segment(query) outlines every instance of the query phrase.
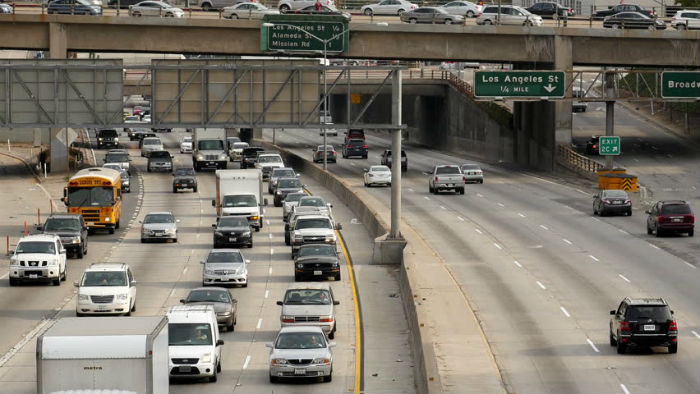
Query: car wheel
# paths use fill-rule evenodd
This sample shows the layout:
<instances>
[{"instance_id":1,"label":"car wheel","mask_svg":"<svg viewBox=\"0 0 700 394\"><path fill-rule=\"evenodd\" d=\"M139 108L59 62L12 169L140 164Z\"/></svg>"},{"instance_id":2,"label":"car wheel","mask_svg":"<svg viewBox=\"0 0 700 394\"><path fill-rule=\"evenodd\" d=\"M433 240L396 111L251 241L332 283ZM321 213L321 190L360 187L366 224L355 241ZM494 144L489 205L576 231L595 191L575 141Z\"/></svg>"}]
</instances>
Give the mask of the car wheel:
<instances>
[{"instance_id":1,"label":"car wheel","mask_svg":"<svg viewBox=\"0 0 700 394\"><path fill-rule=\"evenodd\" d=\"M593 209L593 214L595 215L599 215L598 211L595 206L594 204Z\"/></svg>"},{"instance_id":2,"label":"car wheel","mask_svg":"<svg viewBox=\"0 0 700 394\"><path fill-rule=\"evenodd\" d=\"M220 360L217 364L216 371L217 373L221 372L221 365Z\"/></svg>"},{"instance_id":3,"label":"car wheel","mask_svg":"<svg viewBox=\"0 0 700 394\"><path fill-rule=\"evenodd\" d=\"M232 319L230 324L226 326L227 330L227 331L232 332L236 329L235 328L234 320Z\"/></svg>"},{"instance_id":4,"label":"car wheel","mask_svg":"<svg viewBox=\"0 0 700 394\"><path fill-rule=\"evenodd\" d=\"M397 15L399 16L404 12L406 11L404 9L400 9L397 11Z\"/></svg>"},{"instance_id":5,"label":"car wheel","mask_svg":"<svg viewBox=\"0 0 700 394\"><path fill-rule=\"evenodd\" d=\"M326 376L323 377L323 382L326 382L327 383L332 381L332 372L330 375Z\"/></svg>"},{"instance_id":6,"label":"car wheel","mask_svg":"<svg viewBox=\"0 0 700 394\"><path fill-rule=\"evenodd\" d=\"M253 242L251 239L251 241L248 245L247 244L248 248L253 248L254 244L253 246Z\"/></svg>"},{"instance_id":7,"label":"car wheel","mask_svg":"<svg viewBox=\"0 0 700 394\"><path fill-rule=\"evenodd\" d=\"M294 279L295 277L295 282L299 282L302 281L303 278L302 277L300 274L295 273Z\"/></svg>"},{"instance_id":8,"label":"car wheel","mask_svg":"<svg viewBox=\"0 0 700 394\"><path fill-rule=\"evenodd\" d=\"M131 316L131 310L128 311L128 312L123 315L127 317Z\"/></svg>"},{"instance_id":9,"label":"car wheel","mask_svg":"<svg viewBox=\"0 0 700 394\"><path fill-rule=\"evenodd\" d=\"M247 282L242 285L243 288L247 288L248 284Z\"/></svg>"},{"instance_id":10,"label":"car wheel","mask_svg":"<svg viewBox=\"0 0 700 394\"><path fill-rule=\"evenodd\" d=\"M84 255L84 251L82 247L82 246L77 250L76 255L76 256L78 259L82 259Z\"/></svg>"},{"instance_id":11,"label":"car wheel","mask_svg":"<svg viewBox=\"0 0 700 394\"><path fill-rule=\"evenodd\" d=\"M278 378L274 376L270 375L269 376L269 382L272 383L276 383L278 382Z\"/></svg>"},{"instance_id":12,"label":"car wheel","mask_svg":"<svg viewBox=\"0 0 700 394\"><path fill-rule=\"evenodd\" d=\"M289 246L290 244L290 239L288 235L285 235L285 245Z\"/></svg>"},{"instance_id":13,"label":"car wheel","mask_svg":"<svg viewBox=\"0 0 700 394\"><path fill-rule=\"evenodd\" d=\"M67 277L66 269L64 266L64 269L60 279L62 281L66 281Z\"/></svg>"},{"instance_id":14,"label":"car wheel","mask_svg":"<svg viewBox=\"0 0 700 394\"><path fill-rule=\"evenodd\" d=\"M686 25L682 24L680 24L676 26L678 30L685 30L687 29Z\"/></svg>"},{"instance_id":15,"label":"car wheel","mask_svg":"<svg viewBox=\"0 0 700 394\"><path fill-rule=\"evenodd\" d=\"M178 191L179 190L175 187L172 188L173 193L177 193Z\"/></svg>"},{"instance_id":16,"label":"car wheel","mask_svg":"<svg viewBox=\"0 0 700 394\"><path fill-rule=\"evenodd\" d=\"M174 14L170 13L166 13L165 16L166 17L174 17Z\"/></svg>"},{"instance_id":17,"label":"car wheel","mask_svg":"<svg viewBox=\"0 0 700 394\"><path fill-rule=\"evenodd\" d=\"M676 354L678 349L678 347L677 343L669 346L668 347L668 353L671 354Z\"/></svg>"},{"instance_id":18,"label":"car wheel","mask_svg":"<svg viewBox=\"0 0 700 394\"><path fill-rule=\"evenodd\" d=\"M409 18L409 23L413 24L417 24L417 19L413 18L411 18L410 20Z\"/></svg>"},{"instance_id":19,"label":"car wheel","mask_svg":"<svg viewBox=\"0 0 700 394\"><path fill-rule=\"evenodd\" d=\"M472 18L474 17L474 13L471 11L467 11L466 16L467 17Z\"/></svg>"},{"instance_id":20,"label":"car wheel","mask_svg":"<svg viewBox=\"0 0 700 394\"><path fill-rule=\"evenodd\" d=\"M449 25L447 24L451 24L453 23L452 19L445 19L444 24Z\"/></svg>"},{"instance_id":21,"label":"car wheel","mask_svg":"<svg viewBox=\"0 0 700 394\"><path fill-rule=\"evenodd\" d=\"M193 188L193 192L196 193L197 193L198 189L196 186Z\"/></svg>"},{"instance_id":22,"label":"car wheel","mask_svg":"<svg viewBox=\"0 0 700 394\"><path fill-rule=\"evenodd\" d=\"M691 237L695 236L694 235L694 228L693 230L689 230L688 232L688 236Z\"/></svg>"},{"instance_id":23,"label":"car wheel","mask_svg":"<svg viewBox=\"0 0 700 394\"><path fill-rule=\"evenodd\" d=\"M433 194L433 188L429 186L429 193L432 194Z\"/></svg>"},{"instance_id":24,"label":"car wheel","mask_svg":"<svg viewBox=\"0 0 700 394\"><path fill-rule=\"evenodd\" d=\"M626 350L627 345L618 340L617 343L617 349L616 349L618 354L623 354L627 351Z\"/></svg>"},{"instance_id":25,"label":"car wheel","mask_svg":"<svg viewBox=\"0 0 700 394\"><path fill-rule=\"evenodd\" d=\"M627 211L627 216L632 216L632 210L631 209Z\"/></svg>"},{"instance_id":26,"label":"car wheel","mask_svg":"<svg viewBox=\"0 0 700 394\"><path fill-rule=\"evenodd\" d=\"M647 223L647 234L650 235L654 232L653 231L649 225Z\"/></svg>"},{"instance_id":27,"label":"car wheel","mask_svg":"<svg viewBox=\"0 0 700 394\"><path fill-rule=\"evenodd\" d=\"M662 236L662 232L658 227L655 229L656 237L660 237Z\"/></svg>"},{"instance_id":28,"label":"car wheel","mask_svg":"<svg viewBox=\"0 0 700 394\"><path fill-rule=\"evenodd\" d=\"M214 372L213 376L209 377L209 382L217 382L218 378L217 376L217 372Z\"/></svg>"},{"instance_id":29,"label":"car wheel","mask_svg":"<svg viewBox=\"0 0 700 394\"><path fill-rule=\"evenodd\" d=\"M340 281L341 279L341 274L339 273L335 275L334 280L336 281Z\"/></svg>"},{"instance_id":30,"label":"car wheel","mask_svg":"<svg viewBox=\"0 0 700 394\"><path fill-rule=\"evenodd\" d=\"M233 20L238 19L238 16L236 14L230 14L232 15L228 18ZM231 161L233 161L232 158Z\"/></svg>"},{"instance_id":31,"label":"car wheel","mask_svg":"<svg viewBox=\"0 0 700 394\"><path fill-rule=\"evenodd\" d=\"M110 234L114 234L115 232L115 228L112 227L108 228L109 235Z\"/></svg>"},{"instance_id":32,"label":"car wheel","mask_svg":"<svg viewBox=\"0 0 700 394\"><path fill-rule=\"evenodd\" d=\"M533 25L533 22L528 20L524 22L523 26L530 27L534 26Z\"/></svg>"},{"instance_id":33,"label":"car wheel","mask_svg":"<svg viewBox=\"0 0 700 394\"><path fill-rule=\"evenodd\" d=\"M459 189L459 191L460 195L464 195L465 193L465 188L463 187Z\"/></svg>"},{"instance_id":34,"label":"car wheel","mask_svg":"<svg viewBox=\"0 0 700 394\"><path fill-rule=\"evenodd\" d=\"M609 338L610 346L616 346L617 344L617 342L613 335L611 331L609 333Z\"/></svg>"},{"instance_id":35,"label":"car wheel","mask_svg":"<svg viewBox=\"0 0 700 394\"><path fill-rule=\"evenodd\" d=\"M132 16L136 17L140 17L141 15L141 13L139 12L134 12L133 11Z\"/></svg>"},{"instance_id":36,"label":"car wheel","mask_svg":"<svg viewBox=\"0 0 700 394\"><path fill-rule=\"evenodd\" d=\"M371 9L368 8L364 10L364 15L368 16L372 16L373 12Z\"/></svg>"},{"instance_id":37,"label":"car wheel","mask_svg":"<svg viewBox=\"0 0 700 394\"><path fill-rule=\"evenodd\" d=\"M613 28L611 29L620 29L621 27L621 26L617 24L613 24L611 27Z\"/></svg>"},{"instance_id":38,"label":"car wheel","mask_svg":"<svg viewBox=\"0 0 700 394\"><path fill-rule=\"evenodd\" d=\"M648 30L656 30L656 27L653 25L649 25L648 28Z\"/></svg>"},{"instance_id":39,"label":"car wheel","mask_svg":"<svg viewBox=\"0 0 700 394\"><path fill-rule=\"evenodd\" d=\"M280 6L279 9L280 13L285 13L289 11L290 9L290 8L287 4Z\"/></svg>"},{"instance_id":40,"label":"car wheel","mask_svg":"<svg viewBox=\"0 0 700 394\"><path fill-rule=\"evenodd\" d=\"M131 312L135 312L136 310L136 306L135 301L131 308Z\"/></svg>"},{"instance_id":41,"label":"car wheel","mask_svg":"<svg viewBox=\"0 0 700 394\"><path fill-rule=\"evenodd\" d=\"M202 9L205 11L211 11L212 9L212 8L211 4L207 3L206 3L202 5Z\"/></svg>"},{"instance_id":42,"label":"car wheel","mask_svg":"<svg viewBox=\"0 0 700 394\"><path fill-rule=\"evenodd\" d=\"M486 20L482 23L484 23L484 25L491 25L493 24L491 20Z\"/></svg>"}]
</instances>

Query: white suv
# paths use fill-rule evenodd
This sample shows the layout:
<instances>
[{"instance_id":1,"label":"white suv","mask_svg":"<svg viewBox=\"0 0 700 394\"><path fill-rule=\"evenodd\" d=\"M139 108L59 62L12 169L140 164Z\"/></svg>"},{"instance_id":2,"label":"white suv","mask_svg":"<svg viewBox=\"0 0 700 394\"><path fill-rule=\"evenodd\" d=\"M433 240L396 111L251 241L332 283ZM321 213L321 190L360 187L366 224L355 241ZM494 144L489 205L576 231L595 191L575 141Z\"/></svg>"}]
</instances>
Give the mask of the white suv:
<instances>
[{"instance_id":1,"label":"white suv","mask_svg":"<svg viewBox=\"0 0 700 394\"><path fill-rule=\"evenodd\" d=\"M9 275L9 282L12 287L20 282L31 281L38 281L51 282L55 285L60 285L60 281L66 280L66 251L62 244L58 235L52 234L43 234L26 236L20 240L10 260Z\"/></svg>"},{"instance_id":2,"label":"white suv","mask_svg":"<svg viewBox=\"0 0 700 394\"><path fill-rule=\"evenodd\" d=\"M309 6L313 5L317 2L314 0L280 0L278 6L279 10L283 13L292 10L297 10ZM321 0L322 5L327 6L331 8L335 8L334 0Z\"/></svg>"},{"instance_id":3,"label":"white suv","mask_svg":"<svg viewBox=\"0 0 700 394\"><path fill-rule=\"evenodd\" d=\"M676 12L671 22L671 26L678 30L695 29L700 29L700 10L681 10Z\"/></svg>"},{"instance_id":4,"label":"white suv","mask_svg":"<svg viewBox=\"0 0 700 394\"><path fill-rule=\"evenodd\" d=\"M76 307L76 316L82 316L87 314L96 315L108 315L123 314L130 317L132 311L135 311L136 289L136 284L129 266L123 263L96 263L87 268L79 282L74 282L74 286L78 287Z\"/></svg>"},{"instance_id":5,"label":"white suv","mask_svg":"<svg viewBox=\"0 0 700 394\"><path fill-rule=\"evenodd\" d=\"M187 305L171 307L167 314L168 320L169 358L169 374L171 378L207 378L211 382L217 382L217 375L221 370L221 348L224 342L220 337L214 306L210 305Z\"/></svg>"},{"instance_id":6,"label":"white suv","mask_svg":"<svg viewBox=\"0 0 700 394\"><path fill-rule=\"evenodd\" d=\"M308 215L300 216L296 221L291 236L292 258L295 258L300 247L305 244L319 243L336 245L337 240L335 232L336 229L342 229L340 224L334 225L332 220L327 215Z\"/></svg>"}]
</instances>

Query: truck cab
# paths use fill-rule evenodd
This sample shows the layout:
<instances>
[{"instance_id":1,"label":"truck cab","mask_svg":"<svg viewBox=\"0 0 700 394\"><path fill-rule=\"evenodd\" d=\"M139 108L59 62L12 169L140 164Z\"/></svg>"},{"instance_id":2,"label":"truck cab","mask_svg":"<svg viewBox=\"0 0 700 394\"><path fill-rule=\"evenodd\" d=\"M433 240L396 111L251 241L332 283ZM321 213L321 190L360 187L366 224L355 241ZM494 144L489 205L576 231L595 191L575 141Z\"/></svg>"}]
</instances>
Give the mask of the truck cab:
<instances>
[{"instance_id":1,"label":"truck cab","mask_svg":"<svg viewBox=\"0 0 700 394\"><path fill-rule=\"evenodd\" d=\"M11 286L17 285L21 282L51 282L55 285L60 285L60 281L65 281L66 277L66 252L58 235L52 234L42 234L38 235L31 235L24 237L18 242L17 246L10 259L9 275L9 282Z\"/></svg>"},{"instance_id":2,"label":"truck cab","mask_svg":"<svg viewBox=\"0 0 700 394\"><path fill-rule=\"evenodd\" d=\"M225 149L223 140L216 138L196 138L196 142L193 147L192 157L193 166L197 172L204 168L226 169L229 158Z\"/></svg>"},{"instance_id":3,"label":"truck cab","mask_svg":"<svg viewBox=\"0 0 700 394\"><path fill-rule=\"evenodd\" d=\"M434 167L429 180L429 192L435 194L442 190L453 190L461 194L465 194L465 188L466 178L458 165L438 165Z\"/></svg>"}]
</instances>

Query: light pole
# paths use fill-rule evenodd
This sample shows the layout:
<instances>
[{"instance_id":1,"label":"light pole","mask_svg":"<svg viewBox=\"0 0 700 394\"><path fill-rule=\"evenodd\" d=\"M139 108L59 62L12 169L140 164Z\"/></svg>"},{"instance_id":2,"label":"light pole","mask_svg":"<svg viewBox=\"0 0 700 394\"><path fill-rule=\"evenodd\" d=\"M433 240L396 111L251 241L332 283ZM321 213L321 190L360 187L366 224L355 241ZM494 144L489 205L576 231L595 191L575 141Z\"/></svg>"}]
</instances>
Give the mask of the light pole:
<instances>
[{"instance_id":1,"label":"light pole","mask_svg":"<svg viewBox=\"0 0 700 394\"><path fill-rule=\"evenodd\" d=\"M322 43L323 43L323 67L324 93L323 100L324 120L321 124L321 129L323 137L323 170L327 171L327 131L325 124L327 119L325 114L329 113L328 107L327 74L328 63L327 54L327 45L328 43L349 31L349 29L343 29L342 31L327 39L321 38L295 25L280 23L263 23L263 27L272 28L276 26L282 26L292 28L300 31Z\"/></svg>"}]
</instances>

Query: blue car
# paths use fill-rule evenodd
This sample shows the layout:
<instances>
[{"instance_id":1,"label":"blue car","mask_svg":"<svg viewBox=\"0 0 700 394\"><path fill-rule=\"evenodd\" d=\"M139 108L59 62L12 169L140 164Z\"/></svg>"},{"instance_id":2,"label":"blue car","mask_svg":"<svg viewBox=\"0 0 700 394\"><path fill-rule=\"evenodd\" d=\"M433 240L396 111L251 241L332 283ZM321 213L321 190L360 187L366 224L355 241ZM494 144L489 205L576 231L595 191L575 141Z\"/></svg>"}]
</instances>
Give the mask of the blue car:
<instances>
[{"instance_id":1,"label":"blue car","mask_svg":"<svg viewBox=\"0 0 700 394\"><path fill-rule=\"evenodd\" d=\"M49 3L48 8L48 14L61 14L84 15L102 15L102 10L101 6L92 3L86 0L56 0Z\"/></svg>"}]
</instances>

